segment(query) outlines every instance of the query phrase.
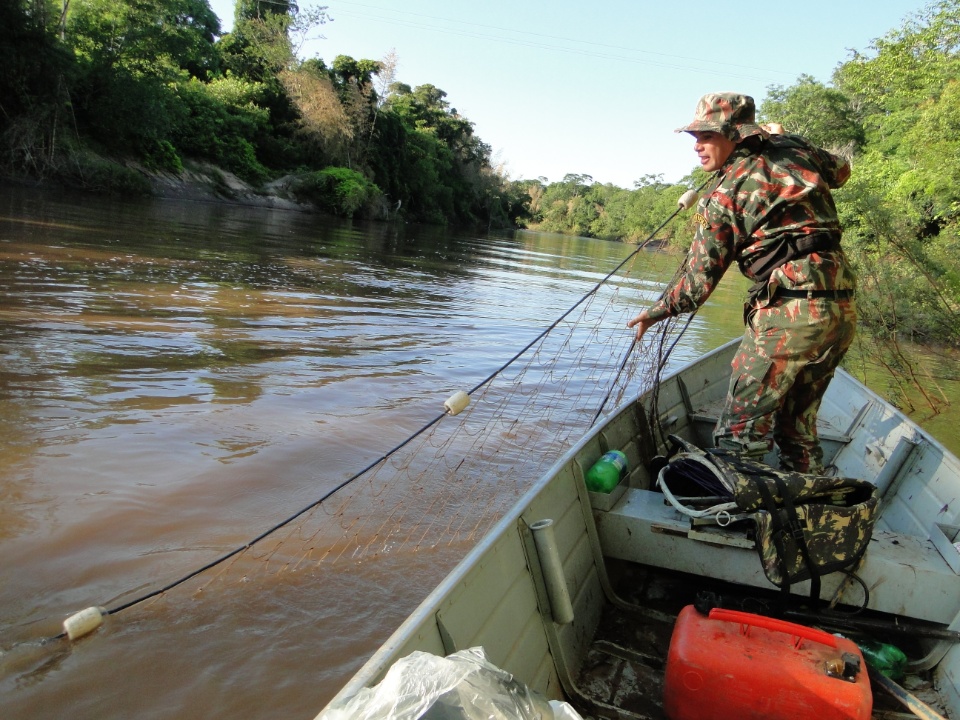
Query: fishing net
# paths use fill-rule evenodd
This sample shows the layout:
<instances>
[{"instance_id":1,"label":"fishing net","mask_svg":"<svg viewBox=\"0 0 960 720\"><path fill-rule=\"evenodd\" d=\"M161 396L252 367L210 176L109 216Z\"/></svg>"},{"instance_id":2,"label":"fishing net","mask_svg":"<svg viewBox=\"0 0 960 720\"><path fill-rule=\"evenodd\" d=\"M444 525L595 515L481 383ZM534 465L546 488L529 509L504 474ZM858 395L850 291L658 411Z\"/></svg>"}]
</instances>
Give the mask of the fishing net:
<instances>
[{"instance_id":1,"label":"fishing net","mask_svg":"<svg viewBox=\"0 0 960 720\"><path fill-rule=\"evenodd\" d=\"M280 575L343 570L361 563L393 561L394 565L429 551L438 575L445 574L591 426L637 392L656 386L680 333L672 320L657 324L637 347L627 321L661 294L663 285L632 277L635 271L646 273L650 261L674 263L673 257L642 252L642 244L559 318L479 385L468 389L471 404L457 415L445 415L439 401L435 418L352 477L337 482L318 469L315 484L324 490L318 499L239 546L182 577L142 594L126 593L107 612L111 615L147 600L155 600L189 580L198 594L215 581L231 585L261 579L273 586ZM651 416L658 416L655 396ZM440 577L422 578L430 584Z\"/></svg>"},{"instance_id":2,"label":"fishing net","mask_svg":"<svg viewBox=\"0 0 960 720\"><path fill-rule=\"evenodd\" d=\"M613 411L629 396L655 381L664 364L665 335L652 332L641 349L633 348L633 334L624 326L642 305L631 288L628 298L622 298L623 283L604 283L487 382L470 393L470 406L457 416L445 416L292 523L245 551L248 556L264 561L262 569L294 571L319 564L343 561L359 562L386 555L408 553L445 545L466 552L602 415Z\"/></svg>"}]
</instances>

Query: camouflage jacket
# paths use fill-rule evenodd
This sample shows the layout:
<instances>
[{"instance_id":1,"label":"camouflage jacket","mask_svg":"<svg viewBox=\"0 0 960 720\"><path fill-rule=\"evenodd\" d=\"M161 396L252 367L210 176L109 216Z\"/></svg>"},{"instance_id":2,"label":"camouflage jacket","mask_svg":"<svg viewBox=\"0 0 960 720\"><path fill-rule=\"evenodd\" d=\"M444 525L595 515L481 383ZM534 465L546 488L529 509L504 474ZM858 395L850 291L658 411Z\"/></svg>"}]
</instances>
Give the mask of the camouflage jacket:
<instances>
[{"instance_id":1,"label":"camouflage jacket","mask_svg":"<svg viewBox=\"0 0 960 720\"><path fill-rule=\"evenodd\" d=\"M752 262L786 237L796 238L821 233L831 234L839 241L841 230L830 189L838 188L849 178L850 168L846 161L810 144L797 135L775 135L764 141L758 150L749 145L738 145L705 191L694 217L697 227L693 242L678 277L648 312L652 319L693 311L706 301L731 263L736 261L744 275L753 280L758 279L751 271ZM768 303L777 287L796 289L855 289L855 278L839 244L836 250L813 252L785 263L772 272L756 303L760 308Z\"/></svg>"}]
</instances>

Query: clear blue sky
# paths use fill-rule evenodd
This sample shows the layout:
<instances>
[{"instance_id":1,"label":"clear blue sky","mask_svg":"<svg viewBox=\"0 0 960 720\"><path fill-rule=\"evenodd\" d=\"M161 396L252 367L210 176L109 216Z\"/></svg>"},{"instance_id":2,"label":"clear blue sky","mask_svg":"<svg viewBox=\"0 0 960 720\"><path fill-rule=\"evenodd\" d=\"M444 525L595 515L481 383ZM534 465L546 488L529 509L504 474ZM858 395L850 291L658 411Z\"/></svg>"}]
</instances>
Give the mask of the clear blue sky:
<instances>
[{"instance_id":1,"label":"clear blue sky","mask_svg":"<svg viewBox=\"0 0 960 720\"><path fill-rule=\"evenodd\" d=\"M667 182L676 182L697 165L689 135L672 131L691 120L698 97L710 91L737 91L752 95L759 106L770 85L792 85L802 73L828 83L836 66L849 58L852 49L869 54L871 43L929 6L920 0L813 0L766 3L671 2L639 0L486 0L477 3L452 0L303 0L300 7L326 5L331 19L301 50L302 57L319 56L328 63L340 54L380 61L392 49L398 57L397 79L412 86L431 83L446 92L449 103L475 125L475 133L493 148L495 163L503 163L511 179L545 177L552 183L569 173L588 174L596 181L631 188L634 181L647 174L662 174ZM232 26L234 0L210 0L226 31Z\"/></svg>"}]
</instances>

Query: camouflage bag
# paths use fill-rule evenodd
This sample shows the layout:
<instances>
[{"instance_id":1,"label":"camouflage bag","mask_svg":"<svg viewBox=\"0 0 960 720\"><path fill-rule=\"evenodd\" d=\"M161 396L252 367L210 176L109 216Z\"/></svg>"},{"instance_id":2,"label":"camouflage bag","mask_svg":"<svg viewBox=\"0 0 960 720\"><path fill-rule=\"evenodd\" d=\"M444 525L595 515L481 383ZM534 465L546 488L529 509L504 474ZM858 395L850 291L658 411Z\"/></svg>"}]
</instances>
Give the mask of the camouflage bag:
<instances>
[{"instance_id":1,"label":"camouflage bag","mask_svg":"<svg viewBox=\"0 0 960 720\"><path fill-rule=\"evenodd\" d=\"M765 575L775 585L787 592L792 583L811 580L811 598L819 598L820 576L852 568L864 554L871 539L879 501L876 487L868 482L854 478L813 475L775 469L763 463L732 452L719 449L702 450L675 436L669 438L680 451L673 456L660 474L661 484L683 477L688 481L696 475L710 474L714 493L722 486L738 509L748 514L755 523L755 541Z\"/></svg>"}]
</instances>

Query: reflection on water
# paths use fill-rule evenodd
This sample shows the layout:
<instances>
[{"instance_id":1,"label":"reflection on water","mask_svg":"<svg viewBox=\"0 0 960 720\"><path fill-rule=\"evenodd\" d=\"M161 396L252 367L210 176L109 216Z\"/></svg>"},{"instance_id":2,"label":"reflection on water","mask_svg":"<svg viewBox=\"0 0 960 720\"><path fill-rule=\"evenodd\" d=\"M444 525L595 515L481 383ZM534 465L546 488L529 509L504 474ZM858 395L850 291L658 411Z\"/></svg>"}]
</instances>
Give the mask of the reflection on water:
<instances>
[{"instance_id":1,"label":"reflection on water","mask_svg":"<svg viewBox=\"0 0 960 720\"><path fill-rule=\"evenodd\" d=\"M484 389L463 423L419 439L410 455L388 461L327 507L306 515L266 543L191 582L114 618L93 636L71 646L36 642L59 632L63 617L90 605L116 606L149 592L236 548L355 474L437 415L444 398L482 382L571 308L629 253L623 245L535 233L482 237L430 228L342 223L300 213L174 202L119 203L6 189L0 195L0 699L3 718L71 717L311 717L468 548L484 528L556 454L551 441L573 431L596 411L598 398L580 387L603 388L630 340L623 322L658 294L675 269L677 258L642 252L632 275L598 291L595 316L573 312L558 364L541 368L539 360L506 375L529 410L522 422L508 419L503 388ZM740 333L741 278L731 275L689 328L672 361L683 364ZM440 449L486 469L467 480L433 457ZM491 436L475 432L468 419L484 419Z\"/></svg>"},{"instance_id":2,"label":"reflection on water","mask_svg":"<svg viewBox=\"0 0 960 720\"><path fill-rule=\"evenodd\" d=\"M949 348L915 348L903 343L892 352L888 349L882 351L871 345L855 343L846 362L847 369L860 380L892 402L953 453L960 454L960 432L956 420L957 409L960 405L960 352Z\"/></svg>"}]
</instances>

